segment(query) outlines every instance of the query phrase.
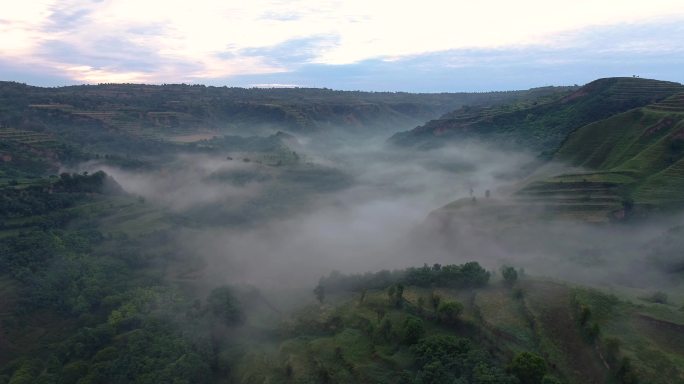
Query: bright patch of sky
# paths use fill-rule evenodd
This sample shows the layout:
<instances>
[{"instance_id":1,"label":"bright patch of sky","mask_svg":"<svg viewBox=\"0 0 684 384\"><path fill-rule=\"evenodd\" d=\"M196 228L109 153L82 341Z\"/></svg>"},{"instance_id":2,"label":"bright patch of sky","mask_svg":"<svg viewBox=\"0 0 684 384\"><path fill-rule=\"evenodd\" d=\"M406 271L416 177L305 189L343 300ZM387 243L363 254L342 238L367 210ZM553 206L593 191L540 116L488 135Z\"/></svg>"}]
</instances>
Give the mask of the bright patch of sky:
<instances>
[{"instance_id":1,"label":"bright patch of sky","mask_svg":"<svg viewBox=\"0 0 684 384\"><path fill-rule=\"evenodd\" d=\"M0 79L47 85L111 82L186 83L249 86L307 86L365 90L446 91L501 90L555 84L584 83L598 77L635 75L684 82L684 2L680 0L587 0L559 1L555 0L403 1L346 0L335 1L279 0L224 1L218 0L35 0L24 2L0 0Z\"/></svg>"}]
</instances>

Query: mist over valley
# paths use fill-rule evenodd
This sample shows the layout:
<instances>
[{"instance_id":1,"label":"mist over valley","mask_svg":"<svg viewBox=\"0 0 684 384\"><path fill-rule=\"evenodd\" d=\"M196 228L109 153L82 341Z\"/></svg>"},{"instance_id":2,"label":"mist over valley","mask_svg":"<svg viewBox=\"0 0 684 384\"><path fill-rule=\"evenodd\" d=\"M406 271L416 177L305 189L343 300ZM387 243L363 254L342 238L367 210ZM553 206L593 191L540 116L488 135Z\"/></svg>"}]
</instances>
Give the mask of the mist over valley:
<instances>
[{"instance_id":1,"label":"mist over valley","mask_svg":"<svg viewBox=\"0 0 684 384\"><path fill-rule=\"evenodd\" d=\"M578 86L472 94L424 94L344 92L318 89L248 90L195 86L105 85L46 89L2 82L0 94L10 112L1 114L1 265L0 382L108 382L259 383L263 382L474 383L679 383L683 377L684 276L683 147L683 85L639 78L609 78Z\"/></svg>"}]
</instances>

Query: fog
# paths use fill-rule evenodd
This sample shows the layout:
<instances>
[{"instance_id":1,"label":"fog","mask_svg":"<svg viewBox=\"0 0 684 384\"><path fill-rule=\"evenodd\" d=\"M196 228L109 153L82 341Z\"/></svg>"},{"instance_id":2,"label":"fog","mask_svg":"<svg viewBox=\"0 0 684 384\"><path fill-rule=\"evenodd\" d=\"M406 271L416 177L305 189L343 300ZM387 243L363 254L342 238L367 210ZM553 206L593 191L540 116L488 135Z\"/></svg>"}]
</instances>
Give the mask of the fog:
<instances>
[{"instance_id":1,"label":"fog","mask_svg":"<svg viewBox=\"0 0 684 384\"><path fill-rule=\"evenodd\" d=\"M665 262L653 262L653 245L668 229L682 223L680 218L642 220L637 223L592 224L562 220L539 219L529 213L536 208L524 207L518 219L499 220L486 208L489 201L505 206L522 182L543 173L558 173L564 168L563 164L550 164L530 174L535 158L530 153L506 151L473 142L438 149L418 151L392 148L377 140L352 141L348 144L320 145L311 140L301 140L298 148L304 159L300 165L283 167L227 159L224 155L180 155L161 170L153 172L135 172L94 164L88 166L102 168L116 179L127 192L144 197L147 203L193 219L198 225L177 228L175 235L179 254L204 260L199 282L210 286L241 283L257 286L265 292L310 292L319 277L334 270L351 273L403 268L435 263L460 263L475 260L493 271L506 264L525 269L526 274L623 290L667 289L681 286L681 279L662 270L683 260L682 255L667 255ZM289 167L303 171L334 172L332 177L349 180L333 188L291 180L282 175ZM473 197L478 201L446 214L429 214L450 202L461 199L469 203ZM271 207L266 214L251 215L248 221L233 220L234 210L261 212L263 204ZM238 179L222 177L236 174L255 176ZM289 194L273 194L280 190L289 190ZM226 217L225 221L217 223L215 217ZM490 191L491 198L484 197L486 189Z\"/></svg>"}]
</instances>

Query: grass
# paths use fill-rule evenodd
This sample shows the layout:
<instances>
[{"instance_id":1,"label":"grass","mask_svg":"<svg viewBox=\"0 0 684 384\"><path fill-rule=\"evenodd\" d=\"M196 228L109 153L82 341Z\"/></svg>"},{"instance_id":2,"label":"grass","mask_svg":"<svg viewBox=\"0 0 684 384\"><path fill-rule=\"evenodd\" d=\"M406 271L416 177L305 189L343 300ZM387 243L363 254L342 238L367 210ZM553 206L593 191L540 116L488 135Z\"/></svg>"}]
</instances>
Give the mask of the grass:
<instances>
[{"instance_id":1,"label":"grass","mask_svg":"<svg viewBox=\"0 0 684 384\"><path fill-rule=\"evenodd\" d=\"M619 349L619 356L630 357L635 372L641 377L643 382L658 384L673 383L680 383L684 381L684 347L684 313L673 306L653 304L647 305L637 305L594 290L584 289L575 289L575 296L578 302L589 307L591 311L591 321L595 322L600 326L601 332L600 337L602 341L610 339L618 341Z\"/></svg>"},{"instance_id":2,"label":"grass","mask_svg":"<svg viewBox=\"0 0 684 384\"><path fill-rule=\"evenodd\" d=\"M680 206L684 204L684 150L680 148L684 126L684 114L677 111L665 111L649 108L638 108L588 125L571 134L555 155L556 160L591 169L584 173L559 175L544 181L548 183L563 183L583 181L586 185L577 189L577 193L590 193L589 189L598 184L613 184L617 195L624 201L630 200L637 206L652 208ZM612 207L613 211L619 210L620 206Z\"/></svg>"},{"instance_id":3,"label":"grass","mask_svg":"<svg viewBox=\"0 0 684 384\"><path fill-rule=\"evenodd\" d=\"M493 331L496 336L500 338L501 342L508 344L511 348L520 349L532 350L536 348L535 334L530 327L529 319L526 318L521 302L512 298L513 294L510 289L503 287L493 287L477 293L474 303L485 326Z\"/></svg>"}]
</instances>

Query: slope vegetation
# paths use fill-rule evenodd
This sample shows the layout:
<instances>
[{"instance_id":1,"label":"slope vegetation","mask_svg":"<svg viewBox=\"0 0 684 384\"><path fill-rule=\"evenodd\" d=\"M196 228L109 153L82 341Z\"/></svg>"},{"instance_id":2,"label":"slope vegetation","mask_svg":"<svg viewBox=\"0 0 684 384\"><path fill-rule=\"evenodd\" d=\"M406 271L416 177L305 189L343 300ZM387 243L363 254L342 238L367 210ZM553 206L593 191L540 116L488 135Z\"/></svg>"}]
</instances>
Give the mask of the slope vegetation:
<instances>
[{"instance_id":1,"label":"slope vegetation","mask_svg":"<svg viewBox=\"0 0 684 384\"><path fill-rule=\"evenodd\" d=\"M569 134L552 157L553 161L572 166L572 172L540 177L533 175L504 202L492 202L498 215L508 212L513 216L542 213L555 218L568 218L594 222L601 222L624 219L629 216L684 206L684 125L684 93L678 93L661 101L620 113L586 125ZM448 204L443 211L458 209L470 205L466 201ZM477 209L484 212L482 203Z\"/></svg>"},{"instance_id":2,"label":"slope vegetation","mask_svg":"<svg viewBox=\"0 0 684 384\"><path fill-rule=\"evenodd\" d=\"M536 151L553 152L571 132L587 124L628 110L657 102L684 90L681 84L670 82L637 78L607 78L594 81L572 92L551 94L534 102L502 107L478 108L464 107L438 118L410 131L399 133L391 138L391 142L401 145L412 146L433 146L442 145L451 141L471 138L525 147ZM660 108L671 108L669 104L664 102Z\"/></svg>"},{"instance_id":3,"label":"slope vegetation","mask_svg":"<svg viewBox=\"0 0 684 384\"><path fill-rule=\"evenodd\" d=\"M260 133L275 128L310 133L336 129L364 132L380 129L406 129L463 105L488 106L519 101L535 96L540 92L528 91L473 93L416 94L397 92L366 92L303 88L281 89L249 89L177 84L173 85L102 84L51 88L43 88L8 82L0 82L0 124L18 128L44 128L52 126L55 118L68 121L68 125L80 124L142 139L168 139L180 135L222 133Z\"/></svg>"},{"instance_id":4,"label":"slope vegetation","mask_svg":"<svg viewBox=\"0 0 684 384\"><path fill-rule=\"evenodd\" d=\"M284 324L279 335L243 350L233 372L234 382L306 382L431 383L454 382L447 374L459 373L462 381L476 383L512 383L517 381L504 373L514 373L512 361L523 352L538 355L546 362L546 383L680 383L683 372L679 366L683 351L677 343L684 335L682 312L665 304L638 305L592 289L579 288L556 282L527 278L511 283L496 281L470 286L455 285L398 277L396 272L385 271L355 276L333 275L320 281L328 295L321 305L310 305ZM455 365L447 366L435 356L440 349L433 345L434 340L457 340L470 357L461 361L463 354L454 352L447 359ZM439 269L453 267L436 265L410 269L409 274L420 276L439 275ZM443 309L450 305L459 309L451 318L446 318ZM424 355L427 345L432 347L429 356ZM658 368L669 374L661 376Z\"/></svg>"},{"instance_id":5,"label":"slope vegetation","mask_svg":"<svg viewBox=\"0 0 684 384\"><path fill-rule=\"evenodd\" d=\"M578 176L587 179L592 183L610 183L615 186L620 185L624 196L627 202L649 207L663 207L678 206L684 203L684 196L681 192L684 188L684 94L678 94L661 102L627 112L583 127L571 135L555 155L556 159L577 166L592 170L591 173ZM556 179L565 180L567 175Z\"/></svg>"}]
</instances>

